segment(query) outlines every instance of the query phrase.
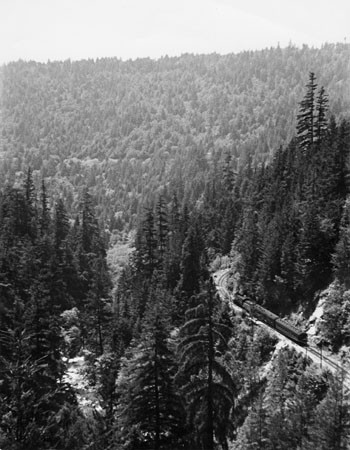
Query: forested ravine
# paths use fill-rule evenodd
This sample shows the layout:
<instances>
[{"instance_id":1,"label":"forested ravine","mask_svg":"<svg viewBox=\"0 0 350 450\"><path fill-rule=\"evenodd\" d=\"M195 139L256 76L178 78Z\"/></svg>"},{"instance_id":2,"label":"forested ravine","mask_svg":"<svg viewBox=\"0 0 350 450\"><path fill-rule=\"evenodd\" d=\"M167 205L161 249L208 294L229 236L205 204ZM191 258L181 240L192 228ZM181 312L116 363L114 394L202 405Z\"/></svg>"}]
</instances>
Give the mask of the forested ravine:
<instances>
[{"instance_id":1,"label":"forested ravine","mask_svg":"<svg viewBox=\"0 0 350 450\"><path fill-rule=\"evenodd\" d=\"M342 371L324 371L303 353L278 345L278 339L264 328L253 326L246 314L237 314L218 294L212 276L218 269L231 268L227 287L303 328L322 298L323 315L315 328L314 338L347 363L350 344L350 229L349 178L350 125L346 100L339 101L344 79L342 54L349 47L325 45L322 49L276 49L224 57L216 55L130 62L108 60L40 64L19 62L5 66L3 105L2 134L5 157L1 162L0 215L0 444L2 450L80 449L85 450L236 450L240 449L341 450L349 447L350 405ZM96 404L84 410L78 386L69 383L68 368L73 361L80 361L82 373ZM301 74L293 62L301 60L308 67L319 58L320 73L304 70L300 92L297 81ZM328 55L340 63L335 75L325 69ZM290 67L290 77L275 77L284 68L281 59ZM265 135L266 152L254 146ZM135 82L135 90L128 90L128 77ZM259 92L260 109L251 102ZM257 113L261 130L253 119ZM245 113L232 114L235 107ZM329 81L330 92L321 80ZM250 66L250 78L243 69ZM289 123L284 135L277 135ZM229 109L222 108L228 98Z\"/></svg>"}]
</instances>

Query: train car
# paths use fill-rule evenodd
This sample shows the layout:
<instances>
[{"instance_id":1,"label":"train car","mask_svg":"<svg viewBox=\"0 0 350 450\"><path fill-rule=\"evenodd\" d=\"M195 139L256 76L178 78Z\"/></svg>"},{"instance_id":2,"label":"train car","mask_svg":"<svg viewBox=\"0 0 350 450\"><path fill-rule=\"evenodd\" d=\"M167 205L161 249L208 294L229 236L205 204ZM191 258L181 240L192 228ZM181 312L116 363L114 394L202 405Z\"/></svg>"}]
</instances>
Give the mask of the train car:
<instances>
[{"instance_id":1,"label":"train car","mask_svg":"<svg viewBox=\"0 0 350 450\"><path fill-rule=\"evenodd\" d=\"M257 304L247 299L247 297L240 295L235 295L234 302L239 306L245 310L252 316L261 321L267 324L289 338L301 345L307 345L307 336L306 332L299 329L290 323L285 320L281 319L277 315Z\"/></svg>"},{"instance_id":2,"label":"train car","mask_svg":"<svg viewBox=\"0 0 350 450\"><path fill-rule=\"evenodd\" d=\"M266 323L272 327L275 328L275 324L278 317L277 315L259 305L255 304L253 304L252 313L253 316L259 320L260 320Z\"/></svg>"},{"instance_id":3,"label":"train car","mask_svg":"<svg viewBox=\"0 0 350 450\"><path fill-rule=\"evenodd\" d=\"M307 336L306 332L301 330L290 323L280 318L276 320L276 324L275 326L276 330L280 332L284 335L288 337L296 342L301 345L307 345Z\"/></svg>"}]
</instances>

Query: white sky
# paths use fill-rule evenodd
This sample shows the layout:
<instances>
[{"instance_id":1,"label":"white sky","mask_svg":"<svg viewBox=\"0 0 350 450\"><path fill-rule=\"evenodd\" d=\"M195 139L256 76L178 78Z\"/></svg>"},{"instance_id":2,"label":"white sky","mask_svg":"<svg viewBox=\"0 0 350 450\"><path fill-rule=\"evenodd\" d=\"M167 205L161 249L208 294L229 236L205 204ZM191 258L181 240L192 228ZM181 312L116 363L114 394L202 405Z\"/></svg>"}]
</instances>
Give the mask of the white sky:
<instances>
[{"instance_id":1,"label":"white sky","mask_svg":"<svg viewBox=\"0 0 350 450\"><path fill-rule=\"evenodd\" d=\"M21 59L43 61L52 60L93 58L108 56L114 56L124 59L143 57L157 58L166 55L172 56L184 53L207 53L216 52L222 54L279 45L286 46L290 42L297 45L305 43L311 46L319 46L326 42L350 42L350 0L0 0L0 63Z\"/></svg>"}]
</instances>

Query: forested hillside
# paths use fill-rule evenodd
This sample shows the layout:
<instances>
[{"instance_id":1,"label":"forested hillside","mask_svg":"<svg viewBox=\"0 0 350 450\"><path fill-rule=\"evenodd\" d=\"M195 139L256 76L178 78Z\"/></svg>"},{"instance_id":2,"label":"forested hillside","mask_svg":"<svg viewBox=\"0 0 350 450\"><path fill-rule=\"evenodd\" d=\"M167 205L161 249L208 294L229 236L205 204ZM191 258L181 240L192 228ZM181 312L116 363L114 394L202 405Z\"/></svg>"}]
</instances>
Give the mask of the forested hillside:
<instances>
[{"instance_id":1,"label":"forested hillside","mask_svg":"<svg viewBox=\"0 0 350 450\"><path fill-rule=\"evenodd\" d=\"M311 71L298 104L293 138L278 150L269 163L255 168L250 162L234 171L231 152L226 152L224 160L208 175L204 191L195 208L180 205L175 195L168 207L161 195L145 213L137 232L134 254L119 281L115 299L119 319L135 338L122 360L117 389L121 389L121 403L117 407L122 426L114 437L122 448L167 447L166 438L172 436L174 447L207 450L218 449L341 449L349 446L348 418L350 410L342 371L334 375L320 372L305 356L288 349L278 350L274 339L243 318L232 313L225 302L218 302L209 279L208 266L220 268L222 258L231 266L236 292L284 316L299 311L298 326L307 330L307 319L315 306L315 295L334 281L324 302L324 319L318 331L317 339L336 351L343 347L344 364L348 364L350 339L349 288L349 245L348 165L350 150L350 123L347 119L336 120L329 112L330 97ZM165 365L160 362L168 361L168 373L173 373L173 383L182 395L182 403L186 427L181 431L182 422L177 398L170 388ZM173 348L175 359L171 362L161 337L168 326L168 350ZM159 398L171 405L172 429L168 428L167 415ZM154 422L142 415L150 405ZM266 365L274 350L274 358ZM141 394L147 386L147 395Z\"/></svg>"},{"instance_id":2,"label":"forested hillside","mask_svg":"<svg viewBox=\"0 0 350 450\"><path fill-rule=\"evenodd\" d=\"M294 133L298 102L302 95L307 73L312 69L330 96L330 109L337 119L349 113L349 44L326 44L321 49L289 47L227 55L186 55L176 58L165 57L155 61L148 59L124 62L114 59L40 63L18 61L1 68L1 149L0 180L13 182L31 166L35 182L45 177L49 191L54 195L63 191L68 210L76 210L84 188L88 187L97 201L99 217L103 219L111 229L126 229L136 224L139 210L157 194L162 193L168 204L175 192L180 202L193 203L201 196L209 173L224 157L226 151L230 152L234 168L244 167L249 160L254 165L271 159L279 146L288 142Z\"/></svg>"},{"instance_id":3,"label":"forested hillside","mask_svg":"<svg viewBox=\"0 0 350 450\"><path fill-rule=\"evenodd\" d=\"M350 326L350 209L349 200L350 110L348 88L349 45L327 45L320 49L276 49L225 56L212 55L123 62L111 59L107 60L40 64L19 62L2 67L2 138L0 193L0 448L4 450L120 450L247 450L251 449L336 450L348 448L350 408L343 370L349 368ZM332 282L325 296L323 321L317 325L316 338L334 352L342 349L342 367L338 373L323 372L303 353L277 345L276 335L254 324L246 314L238 314L215 291L213 272L224 265L231 270L233 291L286 317L297 312L298 327L306 327L320 292ZM135 229L132 251L113 284L107 261L108 229L118 231ZM79 376L87 384L94 401L82 403L82 393L68 376L70 364L77 357L85 360Z\"/></svg>"},{"instance_id":4,"label":"forested hillside","mask_svg":"<svg viewBox=\"0 0 350 450\"><path fill-rule=\"evenodd\" d=\"M110 293L111 283L107 268L103 238L96 219L89 194L85 191L75 223L71 224L64 204L60 198L50 212L49 199L44 182L39 193L35 190L31 170L28 170L22 187L8 187L0 193L0 447L6 449L39 449L52 448L71 449L80 448L87 425L77 403L76 393L64 379L65 371L64 356L70 356L82 348L90 348L97 356L104 352L112 314Z\"/></svg>"}]
</instances>

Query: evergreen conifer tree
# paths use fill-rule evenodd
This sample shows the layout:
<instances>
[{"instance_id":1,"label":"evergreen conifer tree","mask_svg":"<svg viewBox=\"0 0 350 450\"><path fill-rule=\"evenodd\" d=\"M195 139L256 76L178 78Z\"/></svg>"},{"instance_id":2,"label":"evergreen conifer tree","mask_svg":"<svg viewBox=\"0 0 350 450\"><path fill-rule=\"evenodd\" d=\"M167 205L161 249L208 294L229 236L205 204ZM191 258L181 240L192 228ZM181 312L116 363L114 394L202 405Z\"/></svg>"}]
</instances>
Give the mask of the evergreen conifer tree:
<instances>
[{"instance_id":1,"label":"evergreen conifer tree","mask_svg":"<svg viewBox=\"0 0 350 450\"><path fill-rule=\"evenodd\" d=\"M119 428L118 437L119 443L125 450L153 448L157 450L163 449L184 448L184 412L180 399L173 383L173 378L176 368L174 357L169 348L166 320L167 314L163 307L161 298L151 298L144 322L143 330L139 344L135 343L128 351L123 363L119 379L120 400L117 412L119 419Z\"/></svg>"},{"instance_id":2,"label":"evergreen conifer tree","mask_svg":"<svg viewBox=\"0 0 350 450\"><path fill-rule=\"evenodd\" d=\"M340 230L339 239L336 245L332 260L335 275L341 283L344 283L346 287L350 287L350 203L347 199L344 208L341 223Z\"/></svg>"},{"instance_id":3,"label":"evergreen conifer tree","mask_svg":"<svg viewBox=\"0 0 350 450\"><path fill-rule=\"evenodd\" d=\"M327 115L328 107L328 97L323 86L319 90L316 100L315 111L315 141L319 144L325 136L327 131L328 125Z\"/></svg>"},{"instance_id":4,"label":"evergreen conifer tree","mask_svg":"<svg viewBox=\"0 0 350 450\"><path fill-rule=\"evenodd\" d=\"M299 144L301 148L305 151L309 150L314 142L315 134L315 92L317 88L316 79L314 72L309 72L309 81L307 85L306 84L307 91L303 99L300 103L300 108L299 113L297 116L297 131L299 140Z\"/></svg>"},{"instance_id":5,"label":"evergreen conifer tree","mask_svg":"<svg viewBox=\"0 0 350 450\"><path fill-rule=\"evenodd\" d=\"M229 327L217 320L213 291L213 287L209 285L206 293L199 296L199 304L186 312L186 321L180 330L180 340L178 345L179 361L179 370L177 376L177 380L185 397L188 420L196 437L195 443L203 450L214 450L215 440L225 449L227 449L227 438L231 430L231 416L236 390L236 386L230 373L221 360L226 348L231 331Z\"/></svg>"},{"instance_id":6,"label":"evergreen conifer tree","mask_svg":"<svg viewBox=\"0 0 350 450\"><path fill-rule=\"evenodd\" d=\"M348 394L347 389L344 383L344 377L343 370L342 369L334 376L330 376L330 381L328 390L324 399L320 402L315 411L314 421L309 430L310 437L308 449L329 450L344 450L349 448L350 432L350 413L348 403Z\"/></svg>"}]
</instances>

